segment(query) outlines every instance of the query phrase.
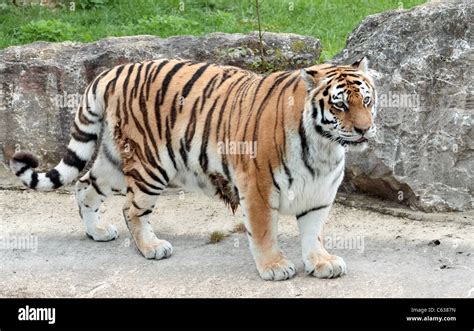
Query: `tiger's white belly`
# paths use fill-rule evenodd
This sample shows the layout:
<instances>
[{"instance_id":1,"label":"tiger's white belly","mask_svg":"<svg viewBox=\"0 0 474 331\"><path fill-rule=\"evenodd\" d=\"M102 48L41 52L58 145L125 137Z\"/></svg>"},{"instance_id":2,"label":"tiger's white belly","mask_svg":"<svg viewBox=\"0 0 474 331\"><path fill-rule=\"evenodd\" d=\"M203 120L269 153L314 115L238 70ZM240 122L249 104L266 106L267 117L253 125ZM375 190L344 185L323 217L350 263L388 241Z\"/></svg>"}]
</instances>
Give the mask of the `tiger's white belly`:
<instances>
[{"instance_id":1,"label":"tiger's white belly","mask_svg":"<svg viewBox=\"0 0 474 331\"><path fill-rule=\"evenodd\" d=\"M192 143L191 149L188 153L188 162L186 166L178 157L176 161L178 169L170 182L171 185L174 185L190 191L203 194L210 197L216 197L216 188L209 179L209 173L223 172L220 168L221 160L213 156L218 152L213 150L209 146L209 158L208 173L204 172L199 162L200 144L196 143Z\"/></svg>"},{"instance_id":2,"label":"tiger's white belly","mask_svg":"<svg viewBox=\"0 0 474 331\"><path fill-rule=\"evenodd\" d=\"M209 179L200 169L196 170L183 170L179 171L170 183L171 184L193 192L200 193L213 198L216 194L215 188L209 180Z\"/></svg>"},{"instance_id":3,"label":"tiger's white belly","mask_svg":"<svg viewBox=\"0 0 474 331\"><path fill-rule=\"evenodd\" d=\"M277 207L281 214L292 215L297 215L316 207L332 205L338 188L343 178L345 158L345 149L338 144L329 143L321 138L312 140L308 152L308 160L315 172L314 177L306 167L301 155L302 151L300 140L297 134L288 134L288 154L286 158L286 165L290 175L289 177L283 167L274 172L274 178L280 190L278 195L278 188L274 187L274 193L271 198L272 207ZM203 172L199 164L197 151L193 150L190 154L188 167L178 163L179 170L171 182L176 185L194 192L199 192L211 197L216 197L216 186L209 180L209 176ZM220 159L211 157L209 161L209 172L223 172L220 168ZM237 183L228 183L231 192Z\"/></svg>"},{"instance_id":4,"label":"tiger's white belly","mask_svg":"<svg viewBox=\"0 0 474 331\"><path fill-rule=\"evenodd\" d=\"M344 174L345 152L342 146L330 143L326 145L323 140L320 144L315 144L309 147L309 158L311 166L315 171L314 177L306 167L301 156L301 149L299 146L299 139L293 138L289 144L291 150L287 165L292 179L290 184L289 176L285 173L284 168L274 175L280 187L279 204L279 212L283 214L292 215L297 215L316 207L327 206L332 204Z\"/></svg>"}]
</instances>

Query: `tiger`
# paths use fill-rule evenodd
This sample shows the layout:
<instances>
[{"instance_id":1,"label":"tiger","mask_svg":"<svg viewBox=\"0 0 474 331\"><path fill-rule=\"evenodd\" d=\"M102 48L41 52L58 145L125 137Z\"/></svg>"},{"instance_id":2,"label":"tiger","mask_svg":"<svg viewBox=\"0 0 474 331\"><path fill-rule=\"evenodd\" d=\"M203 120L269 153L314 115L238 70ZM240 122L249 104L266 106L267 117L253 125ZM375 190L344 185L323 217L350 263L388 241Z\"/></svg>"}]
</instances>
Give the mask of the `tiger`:
<instances>
[{"instance_id":1,"label":"tiger","mask_svg":"<svg viewBox=\"0 0 474 331\"><path fill-rule=\"evenodd\" d=\"M278 242L278 218L280 214L295 217L300 233L302 258L306 274L319 278L334 278L347 274L347 266L341 257L330 254L324 247L322 229L344 175L346 150L364 150L375 133L376 93L367 58L363 58L351 64L318 64L300 69L261 74L235 67L181 59L162 59L123 64L102 72L88 85L78 106L71 129L71 138L61 161L48 172L37 172L38 160L31 152L18 151L11 157L10 168L27 187L40 191L52 190L71 183L79 176L89 160L97 153L93 163L75 185L75 195L87 235L96 241L110 241L118 237L116 226L100 220L99 207L112 193L126 196L122 210L126 225L137 248L145 258L160 260L171 256L173 248L169 242L157 237L149 220L158 197L168 188L176 186L218 197L234 212L240 206L243 210L245 231L257 271L263 280L284 280L292 278L296 273L295 265L283 254Z\"/></svg>"}]
</instances>

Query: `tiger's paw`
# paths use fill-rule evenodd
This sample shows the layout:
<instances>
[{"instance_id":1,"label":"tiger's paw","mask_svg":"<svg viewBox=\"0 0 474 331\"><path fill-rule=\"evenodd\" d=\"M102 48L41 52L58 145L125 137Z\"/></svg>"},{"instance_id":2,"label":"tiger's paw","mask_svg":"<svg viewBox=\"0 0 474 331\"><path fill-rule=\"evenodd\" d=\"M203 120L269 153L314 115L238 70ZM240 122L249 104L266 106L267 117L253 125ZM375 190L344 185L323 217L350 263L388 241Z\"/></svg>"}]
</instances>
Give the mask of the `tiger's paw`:
<instances>
[{"instance_id":1,"label":"tiger's paw","mask_svg":"<svg viewBox=\"0 0 474 331\"><path fill-rule=\"evenodd\" d=\"M347 267L344 261L341 257L335 255L331 255L326 253L311 253L306 261L304 260L305 269L307 274L311 275L318 278L333 278L340 277L347 273Z\"/></svg>"},{"instance_id":2,"label":"tiger's paw","mask_svg":"<svg viewBox=\"0 0 474 331\"><path fill-rule=\"evenodd\" d=\"M292 278L296 273L296 269L293 263L289 260L281 256L278 260L268 263L264 264L263 267L259 268L259 272L262 279L266 280L277 281L286 280Z\"/></svg>"},{"instance_id":3,"label":"tiger's paw","mask_svg":"<svg viewBox=\"0 0 474 331\"><path fill-rule=\"evenodd\" d=\"M151 243L143 244L138 248L144 257L148 259L154 259L158 260L170 257L173 251L173 247L168 241L164 240L156 239Z\"/></svg>"},{"instance_id":4,"label":"tiger's paw","mask_svg":"<svg viewBox=\"0 0 474 331\"><path fill-rule=\"evenodd\" d=\"M109 224L105 224L96 227L93 229L91 229L86 232L89 237L96 241L104 242L113 240L117 238L118 236L118 231L114 225Z\"/></svg>"}]
</instances>

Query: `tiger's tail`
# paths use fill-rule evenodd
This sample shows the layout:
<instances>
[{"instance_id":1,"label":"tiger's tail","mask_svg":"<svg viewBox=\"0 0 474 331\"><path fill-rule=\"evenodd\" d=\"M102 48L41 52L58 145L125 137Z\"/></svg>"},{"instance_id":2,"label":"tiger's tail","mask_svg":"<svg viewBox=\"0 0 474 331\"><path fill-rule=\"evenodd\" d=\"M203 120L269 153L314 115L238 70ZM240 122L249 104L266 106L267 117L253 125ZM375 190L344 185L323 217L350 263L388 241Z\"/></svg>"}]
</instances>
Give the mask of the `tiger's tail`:
<instances>
[{"instance_id":1,"label":"tiger's tail","mask_svg":"<svg viewBox=\"0 0 474 331\"><path fill-rule=\"evenodd\" d=\"M93 155L103 123L104 109L104 99L99 90L98 83L102 75L100 75L87 87L77 111L75 117L71 131L71 139L69 143L65 154L59 164L49 171L39 173L34 170L39 164L37 157L30 152L20 151L15 153L10 161L10 168L15 174L26 186L39 191L46 191L56 189L64 185L69 184L77 178Z\"/></svg>"}]
</instances>

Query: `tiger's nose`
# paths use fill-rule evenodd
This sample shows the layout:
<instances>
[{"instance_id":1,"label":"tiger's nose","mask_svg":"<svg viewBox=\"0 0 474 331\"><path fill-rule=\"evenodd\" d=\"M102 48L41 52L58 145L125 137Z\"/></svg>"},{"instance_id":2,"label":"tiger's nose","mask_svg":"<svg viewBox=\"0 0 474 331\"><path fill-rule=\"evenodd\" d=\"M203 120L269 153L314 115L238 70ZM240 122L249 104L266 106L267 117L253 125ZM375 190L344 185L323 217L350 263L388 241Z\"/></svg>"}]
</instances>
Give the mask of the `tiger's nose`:
<instances>
[{"instance_id":1,"label":"tiger's nose","mask_svg":"<svg viewBox=\"0 0 474 331\"><path fill-rule=\"evenodd\" d=\"M364 128L356 127L354 125L354 130L358 133L362 135L364 135L370 128L370 126L368 126Z\"/></svg>"}]
</instances>

